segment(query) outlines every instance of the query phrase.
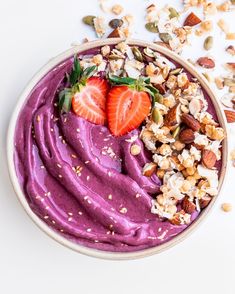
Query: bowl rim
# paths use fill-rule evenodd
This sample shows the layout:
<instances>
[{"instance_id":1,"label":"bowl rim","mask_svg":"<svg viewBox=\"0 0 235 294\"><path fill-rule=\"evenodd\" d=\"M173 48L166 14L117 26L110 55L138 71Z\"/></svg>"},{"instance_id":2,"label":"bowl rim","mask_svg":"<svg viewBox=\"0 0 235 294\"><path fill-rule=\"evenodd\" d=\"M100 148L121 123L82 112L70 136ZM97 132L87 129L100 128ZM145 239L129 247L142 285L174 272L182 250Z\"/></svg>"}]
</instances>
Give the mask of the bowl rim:
<instances>
[{"instance_id":1,"label":"bowl rim","mask_svg":"<svg viewBox=\"0 0 235 294\"><path fill-rule=\"evenodd\" d=\"M14 135L19 113L34 86L40 81L42 77L58 64L77 53L79 53L94 48L106 45L114 45L126 39L119 38L108 38L110 39L97 40L74 46L53 58L48 61L33 77L26 86L20 95L11 117L8 129L7 138L7 152L8 170L13 187L19 201L28 215L38 227L57 242L77 252L90 256L103 259L116 260L127 260L145 257L161 252L172 247L182 241L187 237L203 222L215 203L220 193L225 181L228 158L228 150L227 125L225 115L221 108L215 93L214 93L205 77L197 71L195 67L175 53L164 47L150 42L137 39L126 40L129 45L148 47L161 53L179 64L195 77L196 77L210 98L213 104L221 126L225 131L226 136L222 145L222 164L219 182L219 191L218 195L214 197L208 206L201 212L199 216L189 227L169 241L160 245L154 247L132 252L118 252L104 251L83 246L73 242L67 239L52 229L45 223L32 211L20 186L14 164Z\"/></svg>"}]
</instances>

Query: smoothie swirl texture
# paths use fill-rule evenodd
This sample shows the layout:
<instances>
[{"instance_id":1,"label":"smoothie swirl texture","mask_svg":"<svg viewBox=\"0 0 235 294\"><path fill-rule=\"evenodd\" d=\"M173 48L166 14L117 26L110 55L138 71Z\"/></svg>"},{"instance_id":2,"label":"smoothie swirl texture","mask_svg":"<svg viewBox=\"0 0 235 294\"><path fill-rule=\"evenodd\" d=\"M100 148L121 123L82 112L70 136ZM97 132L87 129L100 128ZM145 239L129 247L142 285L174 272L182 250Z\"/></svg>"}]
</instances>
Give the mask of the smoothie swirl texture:
<instances>
[{"instance_id":1,"label":"smoothie swirl texture","mask_svg":"<svg viewBox=\"0 0 235 294\"><path fill-rule=\"evenodd\" d=\"M156 246L170 240L184 230L200 214L196 210L192 215L191 222L186 225L176 226L167 221L163 220L151 211L153 197L160 192L161 181L156 174L151 177L143 177L142 170L144 165L151 160L151 154L144 146L139 136L141 129L136 129L121 137L114 137L106 126L93 124L76 115L71 111L65 114L59 114L57 103L58 93L64 82L65 73L71 71L73 56L58 65L46 74L33 88L19 115L15 132L15 144L14 159L16 172L22 189L29 204L34 213L42 219L47 225L67 239L84 246L102 250L122 252L135 251ZM130 151L133 141L136 137L135 143L142 147L140 154L133 156ZM210 111L215 117L213 105L209 104Z\"/></svg>"}]
</instances>

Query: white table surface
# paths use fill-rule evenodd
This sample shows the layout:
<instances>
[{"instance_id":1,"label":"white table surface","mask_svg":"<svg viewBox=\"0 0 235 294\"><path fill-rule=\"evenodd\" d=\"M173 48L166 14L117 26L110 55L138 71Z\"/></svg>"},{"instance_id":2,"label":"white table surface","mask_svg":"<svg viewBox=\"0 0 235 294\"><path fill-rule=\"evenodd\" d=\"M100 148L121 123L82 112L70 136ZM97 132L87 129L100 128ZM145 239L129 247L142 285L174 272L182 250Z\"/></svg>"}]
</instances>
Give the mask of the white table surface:
<instances>
[{"instance_id":1,"label":"white table surface","mask_svg":"<svg viewBox=\"0 0 235 294\"><path fill-rule=\"evenodd\" d=\"M16 198L9 180L6 159L6 134L10 116L20 93L33 74L52 57L71 46L71 42L79 42L84 38L94 39L95 35L91 29L83 25L80 20L85 14L101 14L96 0L39 0L0 0L0 54L1 58L0 69L1 90L0 95L1 106L0 111L0 226L0 293L58 293L110 293L114 294L118 293L192 293L235 294L235 168L229 167L228 180L212 212L203 225L182 243L164 253L140 260L117 262L99 260L78 254L56 243L37 228L25 213ZM132 13L135 17L135 37L153 41L153 35L144 30L144 7L154 1L136 0L120 0L119 3L125 3L126 13ZM228 54L224 54L224 48L233 42L224 41L224 37L218 29L216 35L215 46L210 54L215 57L217 63L231 60ZM205 53L202 49L202 40L194 37L193 46L185 50L184 56L194 59ZM221 211L220 206L224 202L231 202L234 206L233 212L227 214ZM234 27L234 12L226 15L226 20ZM155 1L162 4L169 3L175 6L179 5L180 1ZM231 130L230 137L234 136L235 130ZM235 148L235 139L230 145ZM107 0L110 4L118 1ZM113 15L107 15L107 19L111 19Z\"/></svg>"}]
</instances>

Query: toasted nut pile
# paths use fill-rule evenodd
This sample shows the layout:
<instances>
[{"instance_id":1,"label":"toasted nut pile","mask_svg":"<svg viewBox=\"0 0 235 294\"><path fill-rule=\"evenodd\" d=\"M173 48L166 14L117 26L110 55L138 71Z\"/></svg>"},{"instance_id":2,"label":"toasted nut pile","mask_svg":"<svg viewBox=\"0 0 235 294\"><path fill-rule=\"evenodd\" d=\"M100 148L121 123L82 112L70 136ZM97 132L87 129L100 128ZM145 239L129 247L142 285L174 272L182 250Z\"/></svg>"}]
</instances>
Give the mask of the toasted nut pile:
<instances>
[{"instance_id":1,"label":"toasted nut pile","mask_svg":"<svg viewBox=\"0 0 235 294\"><path fill-rule=\"evenodd\" d=\"M195 79L189 79L187 74L182 68L178 69L164 57L157 53L148 49L148 54L152 56L152 60L145 66L146 75L150 77L151 82L162 86L164 90L164 94L157 94L153 108L141 132L140 137L144 143L146 148L152 152L152 162L147 163L143 168L143 175L148 176L152 176L155 172L161 180L162 178L161 194L156 197L153 201L152 212L163 218L169 219L172 224L177 225L188 224L191 218L191 214L207 206L213 196L217 195L218 181L218 172L216 168L216 161L221 160L221 143L224 138L224 131L207 111L208 105L207 101L199 84ZM181 211L177 209L178 205L181 205Z\"/></svg>"}]
</instances>

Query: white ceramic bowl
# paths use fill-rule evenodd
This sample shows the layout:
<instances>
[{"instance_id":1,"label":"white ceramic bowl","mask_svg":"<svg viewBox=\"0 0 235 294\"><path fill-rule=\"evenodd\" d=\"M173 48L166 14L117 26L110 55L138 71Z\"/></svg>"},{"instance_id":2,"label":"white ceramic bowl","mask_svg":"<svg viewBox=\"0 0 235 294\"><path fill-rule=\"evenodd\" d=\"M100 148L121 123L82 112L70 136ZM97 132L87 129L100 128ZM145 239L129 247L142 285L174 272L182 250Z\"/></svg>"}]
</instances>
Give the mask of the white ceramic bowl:
<instances>
[{"instance_id":1,"label":"white ceramic bowl","mask_svg":"<svg viewBox=\"0 0 235 294\"><path fill-rule=\"evenodd\" d=\"M13 160L14 146L14 135L18 116L25 101L33 88L42 78L45 74L62 61L75 54L89 49L105 45L110 45L119 43L122 39L112 39L100 40L87 43L74 47L68 50L51 60L44 66L43 66L28 84L20 96L11 118L8 133L7 144L8 164L10 176L16 194L22 206L33 221L47 234L55 240L63 245L76 251L87 255L100 258L116 260L127 259L134 259L144 257L158 253L177 244L191 234L204 220L213 206L218 196L214 197L208 207L206 207L195 221L185 230L171 240L159 246L139 251L124 253L110 252L98 250L82 246L72 242L63 237L54 231L33 212L29 206L24 194L21 189L16 173ZM175 61L181 65L199 81L213 102L220 124L225 130L227 134L225 114L221 109L218 101L215 95L209 86L208 82L202 75L198 73L192 65L184 60L179 56L171 51L161 46L138 40L128 40L129 45L146 46L161 53ZM227 136L223 142L223 152L222 167L219 182L219 191L221 190L224 180L226 172L228 152L228 147Z\"/></svg>"}]
</instances>

